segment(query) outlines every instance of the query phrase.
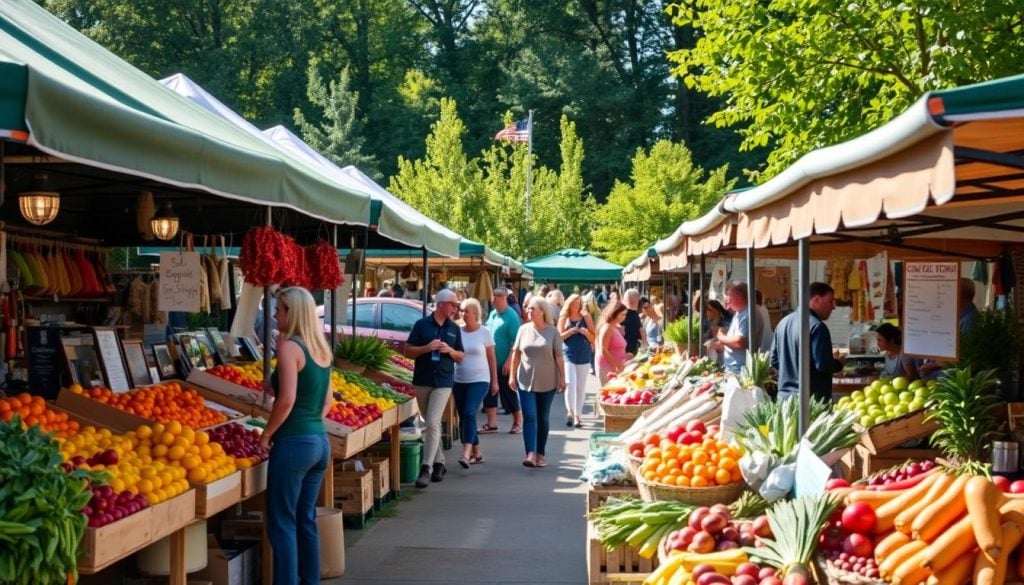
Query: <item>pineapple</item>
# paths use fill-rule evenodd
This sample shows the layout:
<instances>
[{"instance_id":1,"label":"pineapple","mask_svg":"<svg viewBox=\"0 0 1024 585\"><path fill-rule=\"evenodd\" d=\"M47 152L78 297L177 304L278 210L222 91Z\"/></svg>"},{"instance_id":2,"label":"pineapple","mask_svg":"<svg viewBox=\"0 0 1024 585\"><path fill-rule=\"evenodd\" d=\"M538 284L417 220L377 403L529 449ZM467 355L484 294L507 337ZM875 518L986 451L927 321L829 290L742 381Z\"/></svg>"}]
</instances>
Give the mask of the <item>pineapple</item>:
<instances>
[{"instance_id":1,"label":"pineapple","mask_svg":"<svg viewBox=\"0 0 1024 585\"><path fill-rule=\"evenodd\" d=\"M946 369L931 392L925 421L937 420L941 426L931 437L931 445L940 450L946 458L959 464L983 464L987 461L992 442L998 435L999 423L996 417L996 412L1001 402L999 395L999 383L994 370L987 370L974 374L968 369Z\"/></svg>"}]
</instances>

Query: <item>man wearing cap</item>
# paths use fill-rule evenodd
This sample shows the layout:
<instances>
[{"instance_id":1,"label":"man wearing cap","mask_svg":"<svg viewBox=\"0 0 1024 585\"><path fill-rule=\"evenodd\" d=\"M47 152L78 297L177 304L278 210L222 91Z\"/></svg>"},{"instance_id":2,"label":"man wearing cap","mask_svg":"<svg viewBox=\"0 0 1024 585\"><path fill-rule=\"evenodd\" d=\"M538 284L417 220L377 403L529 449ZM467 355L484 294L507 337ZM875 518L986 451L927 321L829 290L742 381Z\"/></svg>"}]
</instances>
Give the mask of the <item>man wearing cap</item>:
<instances>
[{"instance_id":1,"label":"man wearing cap","mask_svg":"<svg viewBox=\"0 0 1024 585\"><path fill-rule=\"evenodd\" d=\"M415 360L413 384L419 409L426 422L421 470L416 481L416 488L426 488L430 483L442 481L446 471L441 438L441 421L451 395L454 381L454 364L461 361L464 355L460 328L452 319L458 313L459 305L456 294L448 289L443 289L435 296L436 306L434 312L416 322L405 345L405 356Z\"/></svg>"},{"instance_id":2,"label":"man wearing cap","mask_svg":"<svg viewBox=\"0 0 1024 585\"><path fill-rule=\"evenodd\" d=\"M479 429L480 433L492 433L497 431L497 409L499 397L506 412L513 414L513 424L510 430L513 434L521 431L523 419L517 392L510 387L508 382L511 360L510 361L511 349L515 341L521 321L517 311L510 307L508 300L509 292L505 287L496 287L492 294L492 309L485 324L491 334L495 344L496 361L501 371L498 377L499 389L499 396L488 394L484 397L484 406L488 421Z\"/></svg>"}]
</instances>

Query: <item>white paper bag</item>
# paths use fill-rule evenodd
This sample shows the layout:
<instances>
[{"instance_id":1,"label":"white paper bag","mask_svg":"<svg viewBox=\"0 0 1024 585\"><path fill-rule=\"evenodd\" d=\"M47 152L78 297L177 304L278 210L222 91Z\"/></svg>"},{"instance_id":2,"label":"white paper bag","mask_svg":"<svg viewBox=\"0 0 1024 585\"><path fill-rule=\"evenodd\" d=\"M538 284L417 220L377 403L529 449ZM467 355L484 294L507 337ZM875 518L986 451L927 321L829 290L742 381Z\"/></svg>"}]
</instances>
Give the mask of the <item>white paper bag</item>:
<instances>
[{"instance_id":1,"label":"white paper bag","mask_svg":"<svg viewBox=\"0 0 1024 585\"><path fill-rule=\"evenodd\" d=\"M737 378L732 377L725 383L720 436L720 440L727 442L731 439L733 432L744 420L745 414L760 402L768 399L765 392L759 388L745 389L741 387Z\"/></svg>"}]
</instances>

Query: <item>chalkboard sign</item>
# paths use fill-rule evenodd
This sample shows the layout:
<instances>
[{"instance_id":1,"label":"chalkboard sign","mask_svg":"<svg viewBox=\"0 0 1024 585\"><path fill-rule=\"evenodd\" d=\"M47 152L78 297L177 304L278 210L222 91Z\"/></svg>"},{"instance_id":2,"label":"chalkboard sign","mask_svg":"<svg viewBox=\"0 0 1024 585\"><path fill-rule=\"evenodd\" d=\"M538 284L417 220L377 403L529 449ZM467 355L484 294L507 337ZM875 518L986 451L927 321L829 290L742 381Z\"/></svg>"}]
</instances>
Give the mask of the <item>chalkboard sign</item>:
<instances>
[{"instance_id":1,"label":"chalkboard sign","mask_svg":"<svg viewBox=\"0 0 1024 585\"><path fill-rule=\"evenodd\" d=\"M55 399L61 387L61 375L64 369L64 364L62 360L61 333L59 328L53 327L29 326L27 331L28 343L27 349L29 386L33 392L48 400Z\"/></svg>"},{"instance_id":2,"label":"chalkboard sign","mask_svg":"<svg viewBox=\"0 0 1024 585\"><path fill-rule=\"evenodd\" d=\"M95 327L94 332L98 350L108 387L115 392L127 392L131 387L116 330L112 328Z\"/></svg>"},{"instance_id":3,"label":"chalkboard sign","mask_svg":"<svg viewBox=\"0 0 1024 585\"><path fill-rule=\"evenodd\" d=\"M142 341L138 340L131 341L125 340L123 343L124 353L134 386L150 385L157 381L152 378L150 373L150 369L147 362Z\"/></svg>"}]
</instances>

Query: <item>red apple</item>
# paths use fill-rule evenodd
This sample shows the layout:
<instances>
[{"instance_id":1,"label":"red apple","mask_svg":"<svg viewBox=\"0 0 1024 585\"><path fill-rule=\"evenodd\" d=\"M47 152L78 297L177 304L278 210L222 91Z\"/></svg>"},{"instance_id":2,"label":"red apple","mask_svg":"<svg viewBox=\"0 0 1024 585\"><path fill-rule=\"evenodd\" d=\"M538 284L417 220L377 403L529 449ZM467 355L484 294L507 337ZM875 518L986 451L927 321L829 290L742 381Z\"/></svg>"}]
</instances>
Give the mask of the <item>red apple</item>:
<instances>
[{"instance_id":1,"label":"red apple","mask_svg":"<svg viewBox=\"0 0 1024 585\"><path fill-rule=\"evenodd\" d=\"M850 533L843 541L842 547L844 552L850 555L861 557L870 557L873 553L873 546L871 540L862 534L856 533Z\"/></svg>"},{"instance_id":2,"label":"red apple","mask_svg":"<svg viewBox=\"0 0 1024 585\"><path fill-rule=\"evenodd\" d=\"M869 504L863 502L857 502L847 506L843 511L842 516L842 527L849 532L866 534L871 532L875 527L877 520L876 514Z\"/></svg>"},{"instance_id":3,"label":"red apple","mask_svg":"<svg viewBox=\"0 0 1024 585\"><path fill-rule=\"evenodd\" d=\"M994 475L992 478L993 483L998 487L999 487L1001 491L1005 493L1010 491L1012 485L1008 478L1004 476L998 475Z\"/></svg>"},{"instance_id":4,"label":"red apple","mask_svg":"<svg viewBox=\"0 0 1024 585\"><path fill-rule=\"evenodd\" d=\"M1020 493L1024 493L1024 480L1017 480L1012 482L1010 486L1010 492L1015 494Z\"/></svg>"},{"instance_id":5,"label":"red apple","mask_svg":"<svg viewBox=\"0 0 1024 585\"><path fill-rule=\"evenodd\" d=\"M685 429L687 432L691 432L696 431L703 435L707 433L707 429L703 421L698 419L687 422Z\"/></svg>"}]
</instances>

